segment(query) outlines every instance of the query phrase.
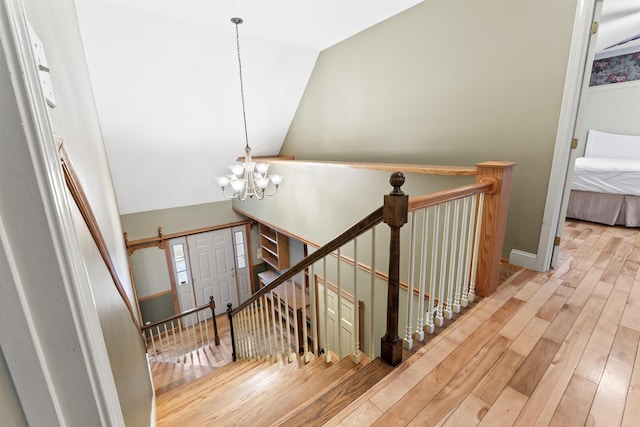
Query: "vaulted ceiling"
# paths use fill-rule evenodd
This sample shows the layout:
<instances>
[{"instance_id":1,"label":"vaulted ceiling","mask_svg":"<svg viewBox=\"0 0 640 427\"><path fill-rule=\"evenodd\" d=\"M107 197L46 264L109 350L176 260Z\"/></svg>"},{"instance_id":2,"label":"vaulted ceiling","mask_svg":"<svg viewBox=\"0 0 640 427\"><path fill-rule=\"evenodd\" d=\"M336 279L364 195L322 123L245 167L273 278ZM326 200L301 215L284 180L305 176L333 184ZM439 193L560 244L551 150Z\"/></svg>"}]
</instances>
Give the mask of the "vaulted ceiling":
<instances>
[{"instance_id":1,"label":"vaulted ceiling","mask_svg":"<svg viewBox=\"0 0 640 427\"><path fill-rule=\"evenodd\" d=\"M103 134L121 214L225 200L215 182L215 176L228 173L227 166L243 153L244 140L234 25L229 20L236 15L245 20L239 28L249 141L255 155L274 155L278 153L321 51L421 2L417 0L234 0L76 0L79 21ZM598 50L639 33L640 0L605 0L597 44ZM640 40L624 45L631 46Z\"/></svg>"},{"instance_id":2,"label":"vaulted ceiling","mask_svg":"<svg viewBox=\"0 0 640 427\"><path fill-rule=\"evenodd\" d=\"M235 1L187 0L77 0L78 17L120 211L122 214L225 200L214 178L229 173L227 166L243 153L244 135L234 26L230 21L230 17L240 16L245 21L239 28L249 142L255 155L273 155L278 154L318 56L321 51L420 2L416 0L311 0L239 0Z\"/></svg>"}]
</instances>

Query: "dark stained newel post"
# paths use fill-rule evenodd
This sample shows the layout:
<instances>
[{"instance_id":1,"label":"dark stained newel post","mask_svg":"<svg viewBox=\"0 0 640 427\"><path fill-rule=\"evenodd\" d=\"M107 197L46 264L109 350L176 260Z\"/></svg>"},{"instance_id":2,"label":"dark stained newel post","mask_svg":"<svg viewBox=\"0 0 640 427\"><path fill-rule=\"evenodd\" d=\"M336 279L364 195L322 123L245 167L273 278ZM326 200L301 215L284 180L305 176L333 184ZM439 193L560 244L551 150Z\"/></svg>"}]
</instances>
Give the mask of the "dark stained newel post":
<instances>
[{"instance_id":1,"label":"dark stained newel post","mask_svg":"<svg viewBox=\"0 0 640 427\"><path fill-rule=\"evenodd\" d=\"M399 299L400 229L407 221L408 215L408 196L402 192L401 187L405 181L404 174L395 171L390 177L389 181L393 188L390 194L384 196L383 221L390 226L390 244L388 280L387 325L386 334L381 340L381 358L394 367L402 361L402 352L403 346L398 334Z\"/></svg>"},{"instance_id":2,"label":"dark stained newel post","mask_svg":"<svg viewBox=\"0 0 640 427\"><path fill-rule=\"evenodd\" d=\"M215 304L214 297L210 295L210 303L209 305L212 312L212 320L213 324L214 332L215 345L218 346L220 343L219 335L218 332L216 316L215 311L216 306Z\"/></svg>"},{"instance_id":3,"label":"dark stained newel post","mask_svg":"<svg viewBox=\"0 0 640 427\"><path fill-rule=\"evenodd\" d=\"M231 339L232 349L232 359L235 363L236 359L236 354L235 339L234 334L233 317L233 313L232 304L228 302L227 307L227 313L229 322Z\"/></svg>"}]
</instances>

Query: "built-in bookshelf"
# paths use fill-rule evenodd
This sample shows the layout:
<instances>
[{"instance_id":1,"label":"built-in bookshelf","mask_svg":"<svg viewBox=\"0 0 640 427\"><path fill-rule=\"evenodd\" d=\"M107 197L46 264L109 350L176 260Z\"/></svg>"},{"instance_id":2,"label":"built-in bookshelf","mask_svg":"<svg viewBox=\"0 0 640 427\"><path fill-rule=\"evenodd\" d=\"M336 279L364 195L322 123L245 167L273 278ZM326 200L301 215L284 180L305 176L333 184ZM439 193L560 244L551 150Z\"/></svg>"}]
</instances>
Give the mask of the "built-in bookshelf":
<instances>
[{"instance_id":1,"label":"built-in bookshelf","mask_svg":"<svg viewBox=\"0 0 640 427\"><path fill-rule=\"evenodd\" d=\"M260 231L260 236L261 252L263 260L272 267L279 271L286 269L290 267L289 248L289 237L270 227L261 223L259 227Z\"/></svg>"}]
</instances>

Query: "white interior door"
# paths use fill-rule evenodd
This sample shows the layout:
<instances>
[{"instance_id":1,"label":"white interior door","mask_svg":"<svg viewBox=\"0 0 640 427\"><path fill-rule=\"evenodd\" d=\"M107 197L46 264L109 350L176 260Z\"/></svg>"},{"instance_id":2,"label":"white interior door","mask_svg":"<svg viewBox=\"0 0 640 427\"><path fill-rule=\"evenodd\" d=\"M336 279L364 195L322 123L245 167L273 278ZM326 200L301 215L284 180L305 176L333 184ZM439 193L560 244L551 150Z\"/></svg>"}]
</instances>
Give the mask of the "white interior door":
<instances>
[{"instance_id":1,"label":"white interior door","mask_svg":"<svg viewBox=\"0 0 640 427\"><path fill-rule=\"evenodd\" d=\"M216 303L216 315L225 312L227 304L231 303L234 307L238 307L238 292L236 283L233 244L231 231L229 228L191 235L187 237L193 284L196 305L200 306L209 302L209 298L213 295ZM205 317L211 317L210 313L207 309Z\"/></svg>"},{"instance_id":2,"label":"white interior door","mask_svg":"<svg viewBox=\"0 0 640 427\"><path fill-rule=\"evenodd\" d=\"M319 311L320 341L326 351L328 349L342 358L348 355L354 347L356 312L354 303L345 297L341 298L341 321L337 322L338 316L338 300L337 293L330 288L327 288L326 302L327 312L326 310L327 337L325 342L325 331L324 327L325 323L325 291L323 283L318 283L318 298L317 296Z\"/></svg>"},{"instance_id":3,"label":"white interior door","mask_svg":"<svg viewBox=\"0 0 640 427\"><path fill-rule=\"evenodd\" d=\"M244 302L252 295L251 282L249 274L249 258L246 231L245 226L237 226L232 229L235 254L235 264L236 278L240 303Z\"/></svg>"}]
</instances>

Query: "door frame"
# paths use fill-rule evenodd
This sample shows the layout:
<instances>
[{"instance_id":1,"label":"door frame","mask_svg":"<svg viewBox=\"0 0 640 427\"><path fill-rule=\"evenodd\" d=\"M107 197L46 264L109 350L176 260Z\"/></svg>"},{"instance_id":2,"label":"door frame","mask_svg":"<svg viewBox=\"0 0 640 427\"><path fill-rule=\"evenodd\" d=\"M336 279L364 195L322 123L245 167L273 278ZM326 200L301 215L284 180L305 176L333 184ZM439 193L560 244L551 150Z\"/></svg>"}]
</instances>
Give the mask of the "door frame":
<instances>
[{"instance_id":1,"label":"door frame","mask_svg":"<svg viewBox=\"0 0 640 427\"><path fill-rule=\"evenodd\" d=\"M530 269L543 272L550 269L553 255L554 243L558 230L558 225L562 219L562 208L565 195L564 190L568 177L571 153L571 142L574 136L578 115L578 110L586 69L591 66L587 63L591 33L591 25L594 19L597 0L577 0L572 36L570 47L559 121L544 212L537 253L533 254L515 249L509 254L509 262Z\"/></svg>"},{"instance_id":2,"label":"door frame","mask_svg":"<svg viewBox=\"0 0 640 427\"><path fill-rule=\"evenodd\" d=\"M182 237L186 238L191 235L209 232L229 228L233 234L233 228L239 226L244 226L245 228L247 259L249 266L249 277L251 289L254 290L254 268L251 256L252 252L251 239L251 220L239 221L241 222L230 223L171 234L172 235L163 235L160 243L165 252L165 256L169 271L170 281L175 314L180 314L180 309L177 290L177 286L175 280L176 276L171 255L171 250L167 242L174 238ZM234 266L236 261L235 247L233 248L234 256ZM190 262L189 265L189 273L192 278ZM129 242L132 246L137 242Z\"/></svg>"}]
</instances>

